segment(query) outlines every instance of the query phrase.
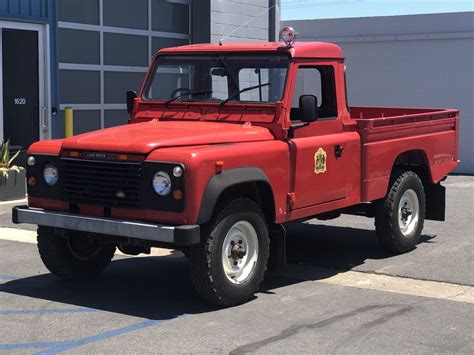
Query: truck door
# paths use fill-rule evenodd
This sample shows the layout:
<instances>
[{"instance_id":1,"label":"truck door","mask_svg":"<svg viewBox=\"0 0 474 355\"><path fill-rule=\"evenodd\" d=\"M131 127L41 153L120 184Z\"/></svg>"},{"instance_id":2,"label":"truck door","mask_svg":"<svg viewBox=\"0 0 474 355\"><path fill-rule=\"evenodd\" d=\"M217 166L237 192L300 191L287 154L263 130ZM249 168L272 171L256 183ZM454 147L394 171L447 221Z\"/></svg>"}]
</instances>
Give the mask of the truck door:
<instances>
[{"instance_id":1,"label":"truck door","mask_svg":"<svg viewBox=\"0 0 474 355\"><path fill-rule=\"evenodd\" d=\"M294 137L290 143L293 175L292 188L294 195L293 210L331 202L344 201L348 196L353 188L352 183L358 175L359 167L359 138L356 132L343 132L342 121L338 114L336 77L334 64L318 64L316 65L300 65L297 70L291 113L291 124L297 124L301 122L301 114L299 108L299 99L301 95L313 95L317 96L318 114L318 119L307 126L294 131Z\"/></svg>"}]
</instances>

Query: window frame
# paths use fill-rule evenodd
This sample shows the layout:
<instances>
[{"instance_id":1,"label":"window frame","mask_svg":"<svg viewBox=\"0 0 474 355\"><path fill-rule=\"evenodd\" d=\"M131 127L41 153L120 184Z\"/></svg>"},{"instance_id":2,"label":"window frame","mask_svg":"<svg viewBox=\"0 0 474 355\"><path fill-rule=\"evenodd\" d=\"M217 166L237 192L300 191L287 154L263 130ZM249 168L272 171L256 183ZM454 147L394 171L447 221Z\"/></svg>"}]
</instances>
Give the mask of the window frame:
<instances>
[{"instance_id":1,"label":"window frame","mask_svg":"<svg viewBox=\"0 0 474 355\"><path fill-rule=\"evenodd\" d=\"M333 110L334 115L326 117L321 117L318 115L318 119L313 123L317 123L323 121L328 121L337 120L339 116L339 109L338 105L336 69L333 63L299 63L295 69L294 77L293 90L290 110L293 109L293 103L295 99L297 84L298 77L298 73L300 69L313 69L318 70L321 78L321 93L323 97L317 99L324 104L326 96L325 93L325 89L327 82L325 86L325 80L324 76L327 75L317 67L324 67L330 68L331 72L332 79L329 86L332 86L332 102L334 106L332 110ZM290 124L295 122L297 123L302 121L300 120L291 120L290 116ZM318 113L322 109L318 105Z\"/></svg>"},{"instance_id":2,"label":"window frame","mask_svg":"<svg viewBox=\"0 0 474 355\"><path fill-rule=\"evenodd\" d=\"M272 52L260 52L256 53L250 52L241 53L225 52L224 54L219 52L197 52L195 53L191 52L189 53L166 53L158 54L154 57L147 73L143 84L138 95L143 102L152 103L161 103L167 100L146 97L146 93L148 93L152 85L155 78L158 62L161 57L199 56L214 55L218 56L235 55L247 56L262 55L262 56L275 54ZM281 98L280 98L274 102L246 101L228 101L235 105L265 105L263 106L275 105L277 102L285 100L286 92L288 88L290 73L292 65L292 60L291 56L288 56L288 64L285 77L283 81L282 88ZM185 101L186 104L192 103L207 104L219 104L219 101ZM282 55L278 53L275 55ZM182 101L176 101L179 103Z\"/></svg>"}]
</instances>

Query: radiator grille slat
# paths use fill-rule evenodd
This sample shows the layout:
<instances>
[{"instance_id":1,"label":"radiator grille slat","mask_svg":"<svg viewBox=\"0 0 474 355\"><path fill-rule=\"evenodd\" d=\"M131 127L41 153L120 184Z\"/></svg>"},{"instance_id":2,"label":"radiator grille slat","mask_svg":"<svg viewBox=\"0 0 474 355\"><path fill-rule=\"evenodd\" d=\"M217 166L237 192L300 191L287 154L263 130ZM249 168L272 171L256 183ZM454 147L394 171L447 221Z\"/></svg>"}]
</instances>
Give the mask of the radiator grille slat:
<instances>
[{"instance_id":1,"label":"radiator grille slat","mask_svg":"<svg viewBox=\"0 0 474 355\"><path fill-rule=\"evenodd\" d=\"M63 199L70 202L98 205L106 207L139 207L142 203L142 196L141 192L142 182L142 163L98 161L63 158L61 160L61 169L59 173L62 189Z\"/></svg>"}]
</instances>

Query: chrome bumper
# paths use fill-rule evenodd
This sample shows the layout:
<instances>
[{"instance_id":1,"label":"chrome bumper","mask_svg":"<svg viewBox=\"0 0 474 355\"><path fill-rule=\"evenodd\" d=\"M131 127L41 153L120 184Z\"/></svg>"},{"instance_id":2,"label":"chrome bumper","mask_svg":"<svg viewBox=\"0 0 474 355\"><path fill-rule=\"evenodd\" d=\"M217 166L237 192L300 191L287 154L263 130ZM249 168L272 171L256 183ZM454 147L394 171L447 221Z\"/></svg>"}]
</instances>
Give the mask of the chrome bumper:
<instances>
[{"instance_id":1,"label":"chrome bumper","mask_svg":"<svg viewBox=\"0 0 474 355\"><path fill-rule=\"evenodd\" d=\"M147 240L179 246L188 246L200 243L200 229L199 225L190 225L174 226L122 220L107 218L84 216L69 213L48 211L30 208L26 206L17 206L12 209L12 221L16 224L24 223L94 233L112 236L116 236Z\"/></svg>"}]
</instances>

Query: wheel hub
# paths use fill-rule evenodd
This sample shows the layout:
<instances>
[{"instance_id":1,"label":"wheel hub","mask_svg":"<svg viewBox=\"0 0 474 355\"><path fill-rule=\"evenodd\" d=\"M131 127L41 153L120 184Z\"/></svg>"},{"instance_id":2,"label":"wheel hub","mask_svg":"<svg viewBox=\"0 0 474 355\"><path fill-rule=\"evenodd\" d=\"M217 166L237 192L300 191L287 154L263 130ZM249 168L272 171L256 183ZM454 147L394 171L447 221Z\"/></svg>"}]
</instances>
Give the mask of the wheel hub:
<instances>
[{"instance_id":1,"label":"wheel hub","mask_svg":"<svg viewBox=\"0 0 474 355\"><path fill-rule=\"evenodd\" d=\"M401 210L402 212L402 218L405 223L407 223L409 218L413 213L412 209L410 207L406 201L404 207L403 206Z\"/></svg>"},{"instance_id":2,"label":"wheel hub","mask_svg":"<svg viewBox=\"0 0 474 355\"><path fill-rule=\"evenodd\" d=\"M231 254L230 252L229 258L231 258L234 260L243 259L243 258L247 253L245 249L242 245L242 240L241 240L237 243L236 244L233 240L231 243L231 245L233 245L231 249Z\"/></svg>"},{"instance_id":3,"label":"wheel hub","mask_svg":"<svg viewBox=\"0 0 474 355\"><path fill-rule=\"evenodd\" d=\"M255 228L248 221L239 221L232 226L227 233L222 246L222 263L225 275L230 282L235 284L239 284L247 280L252 274L258 259L258 237Z\"/></svg>"},{"instance_id":4,"label":"wheel hub","mask_svg":"<svg viewBox=\"0 0 474 355\"><path fill-rule=\"evenodd\" d=\"M404 192L401 198L399 203L398 216L398 220L399 226L401 233L405 236L409 235L415 231L418 225L419 217L419 203L418 196L413 189L409 189Z\"/></svg>"}]
</instances>

